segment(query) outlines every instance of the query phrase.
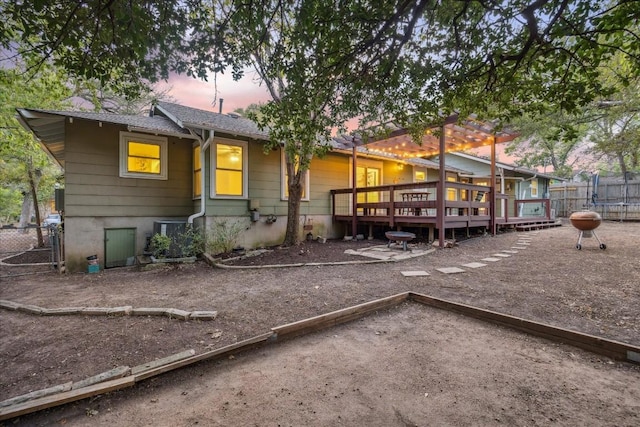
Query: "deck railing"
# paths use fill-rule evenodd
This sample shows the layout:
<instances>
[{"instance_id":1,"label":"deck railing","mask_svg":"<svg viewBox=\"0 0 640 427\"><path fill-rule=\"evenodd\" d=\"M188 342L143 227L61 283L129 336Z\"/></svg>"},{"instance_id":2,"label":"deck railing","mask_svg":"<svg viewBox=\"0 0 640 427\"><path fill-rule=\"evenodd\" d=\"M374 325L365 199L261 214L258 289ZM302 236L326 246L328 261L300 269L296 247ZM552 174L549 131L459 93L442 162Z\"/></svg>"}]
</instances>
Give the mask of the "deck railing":
<instances>
[{"instance_id":1,"label":"deck railing","mask_svg":"<svg viewBox=\"0 0 640 427\"><path fill-rule=\"evenodd\" d=\"M492 219L501 224L511 223L523 218L532 218L549 219L551 216L549 199L514 199L505 194L496 193L495 218L491 218L491 187L448 181L444 185L445 228L455 228L479 226L490 226ZM392 227L402 225L437 224L437 181L419 183L384 185L356 189L356 218L360 222L387 224ZM353 188L331 190L334 220L346 221L353 217Z\"/></svg>"}]
</instances>

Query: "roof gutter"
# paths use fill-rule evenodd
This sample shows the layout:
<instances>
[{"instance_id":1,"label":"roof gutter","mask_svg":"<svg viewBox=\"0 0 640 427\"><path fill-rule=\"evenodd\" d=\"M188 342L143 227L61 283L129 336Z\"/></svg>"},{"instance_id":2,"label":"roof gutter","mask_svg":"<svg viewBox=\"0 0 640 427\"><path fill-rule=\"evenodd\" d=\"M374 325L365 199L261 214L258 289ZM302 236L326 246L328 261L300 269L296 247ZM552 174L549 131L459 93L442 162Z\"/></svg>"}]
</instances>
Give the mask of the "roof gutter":
<instances>
[{"instance_id":1,"label":"roof gutter","mask_svg":"<svg viewBox=\"0 0 640 427\"><path fill-rule=\"evenodd\" d=\"M186 222L190 225L192 225L194 220L205 215L206 208L205 204L206 200L205 195L205 173L201 173L201 178L200 211L189 216ZM210 146L213 140L215 131L211 130L209 136L206 141L189 129L190 133L195 137L198 142L200 146L200 163L203 169L204 168L205 162L205 153L206 149Z\"/></svg>"},{"instance_id":2,"label":"roof gutter","mask_svg":"<svg viewBox=\"0 0 640 427\"><path fill-rule=\"evenodd\" d=\"M200 138L191 132L188 134L184 134L175 132L159 130L145 128L136 126L128 125L126 129L130 132L136 132L156 135L160 135L174 137L181 139L185 138L192 139Z\"/></svg>"}]
</instances>

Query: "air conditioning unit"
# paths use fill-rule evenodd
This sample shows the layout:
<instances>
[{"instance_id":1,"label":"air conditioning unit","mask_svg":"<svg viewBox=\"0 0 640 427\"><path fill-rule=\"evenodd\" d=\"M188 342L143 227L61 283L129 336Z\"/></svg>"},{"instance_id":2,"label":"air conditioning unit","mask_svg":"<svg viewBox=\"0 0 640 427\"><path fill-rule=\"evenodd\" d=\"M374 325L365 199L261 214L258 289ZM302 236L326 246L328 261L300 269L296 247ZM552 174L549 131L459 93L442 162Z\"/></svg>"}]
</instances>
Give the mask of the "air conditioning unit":
<instances>
[{"instance_id":1,"label":"air conditioning unit","mask_svg":"<svg viewBox=\"0 0 640 427\"><path fill-rule=\"evenodd\" d=\"M187 221L173 220L164 220L160 221L155 221L154 224L153 231L154 235L157 234L165 235L171 237L172 243L169 249L167 256L173 258L178 258L182 257L182 250L181 245L182 237L186 231Z\"/></svg>"}]
</instances>

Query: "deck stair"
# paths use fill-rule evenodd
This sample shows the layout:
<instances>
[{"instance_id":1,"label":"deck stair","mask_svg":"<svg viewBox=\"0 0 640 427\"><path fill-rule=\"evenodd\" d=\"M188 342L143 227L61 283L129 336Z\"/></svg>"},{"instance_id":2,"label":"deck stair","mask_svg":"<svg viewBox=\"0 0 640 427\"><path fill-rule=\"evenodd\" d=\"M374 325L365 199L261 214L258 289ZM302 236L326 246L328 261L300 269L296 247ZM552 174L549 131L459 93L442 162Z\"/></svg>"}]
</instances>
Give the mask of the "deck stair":
<instances>
[{"instance_id":1,"label":"deck stair","mask_svg":"<svg viewBox=\"0 0 640 427\"><path fill-rule=\"evenodd\" d=\"M562 226L562 222L556 219L554 220L543 220L528 222L520 223L514 226L516 231L529 231L550 228Z\"/></svg>"}]
</instances>

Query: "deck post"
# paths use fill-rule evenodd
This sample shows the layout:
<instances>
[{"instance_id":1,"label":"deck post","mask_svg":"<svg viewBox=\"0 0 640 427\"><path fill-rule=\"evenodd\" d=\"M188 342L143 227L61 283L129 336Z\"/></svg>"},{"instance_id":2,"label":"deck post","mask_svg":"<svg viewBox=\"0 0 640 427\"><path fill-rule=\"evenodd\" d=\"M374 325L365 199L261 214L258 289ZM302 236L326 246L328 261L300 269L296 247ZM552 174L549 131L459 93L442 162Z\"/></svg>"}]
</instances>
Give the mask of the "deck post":
<instances>
[{"instance_id":1,"label":"deck post","mask_svg":"<svg viewBox=\"0 0 640 427\"><path fill-rule=\"evenodd\" d=\"M496 137L495 132L492 137L491 144L491 196L489 200L490 206L489 210L491 215L490 222L491 229L494 236L497 232L496 219Z\"/></svg>"},{"instance_id":2,"label":"deck post","mask_svg":"<svg viewBox=\"0 0 640 427\"><path fill-rule=\"evenodd\" d=\"M357 184L357 153L355 141L354 140L352 150L352 235L354 240L357 235L357 190L356 192Z\"/></svg>"},{"instance_id":3,"label":"deck post","mask_svg":"<svg viewBox=\"0 0 640 427\"><path fill-rule=\"evenodd\" d=\"M445 179L446 181L445 160L445 131L446 119L441 128L439 146L439 180L437 186L437 196L436 213L439 241L439 247L444 249L445 243Z\"/></svg>"}]
</instances>

